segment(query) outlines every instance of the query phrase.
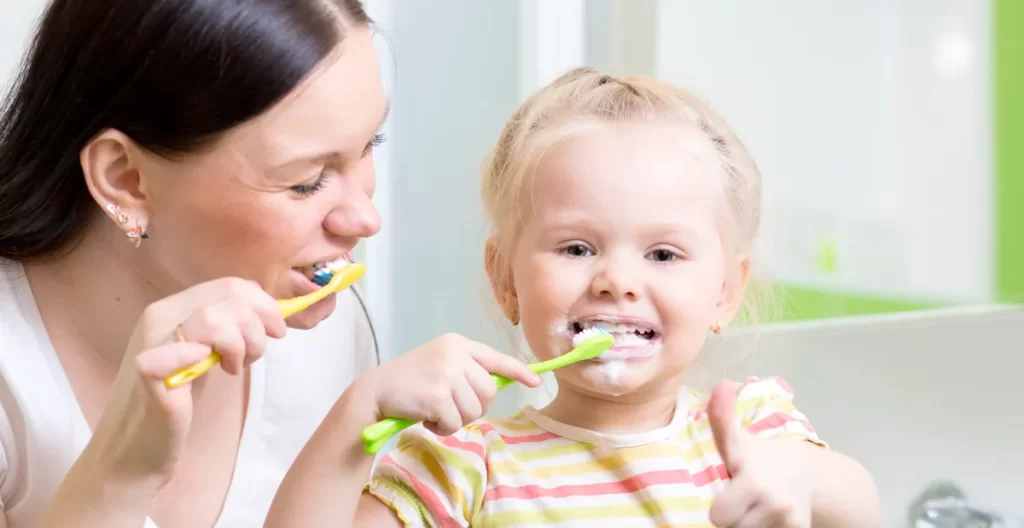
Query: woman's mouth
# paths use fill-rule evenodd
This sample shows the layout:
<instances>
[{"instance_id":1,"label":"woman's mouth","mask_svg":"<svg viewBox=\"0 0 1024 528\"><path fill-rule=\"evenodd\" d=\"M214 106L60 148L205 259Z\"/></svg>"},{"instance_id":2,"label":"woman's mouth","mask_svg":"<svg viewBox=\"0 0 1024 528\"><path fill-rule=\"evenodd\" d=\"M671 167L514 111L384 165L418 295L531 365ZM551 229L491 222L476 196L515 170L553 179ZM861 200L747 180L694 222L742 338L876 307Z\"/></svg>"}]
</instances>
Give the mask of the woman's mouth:
<instances>
[{"instance_id":1,"label":"woman's mouth","mask_svg":"<svg viewBox=\"0 0 1024 528\"><path fill-rule=\"evenodd\" d=\"M351 253L348 253L341 257L331 261L320 261L308 265L291 268L297 275L301 275L306 280L307 286L314 290L326 284L325 277L340 270L352 262Z\"/></svg>"}]
</instances>

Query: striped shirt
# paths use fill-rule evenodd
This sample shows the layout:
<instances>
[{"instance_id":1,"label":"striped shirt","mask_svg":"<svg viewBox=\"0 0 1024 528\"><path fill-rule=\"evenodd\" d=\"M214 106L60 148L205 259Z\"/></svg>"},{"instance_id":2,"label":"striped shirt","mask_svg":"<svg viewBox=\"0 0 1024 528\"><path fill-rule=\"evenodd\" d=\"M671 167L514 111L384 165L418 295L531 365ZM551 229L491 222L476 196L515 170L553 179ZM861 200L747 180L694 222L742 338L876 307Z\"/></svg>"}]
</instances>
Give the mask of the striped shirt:
<instances>
[{"instance_id":1,"label":"striped shirt","mask_svg":"<svg viewBox=\"0 0 1024 528\"><path fill-rule=\"evenodd\" d=\"M711 527L708 514L714 494L725 486L729 478L714 443L705 409L707 397L684 387L670 424L657 430L634 434L608 435L553 421L529 406L507 419L477 421L449 437L438 437L418 425L402 434L397 449L381 459L366 490L394 510L406 527L480 527L495 528L537 526L578 527ZM802 413L794 407L792 390L779 378L750 378L737 394L736 417L743 427L759 437L787 437L809 441L826 448Z\"/></svg>"}]
</instances>

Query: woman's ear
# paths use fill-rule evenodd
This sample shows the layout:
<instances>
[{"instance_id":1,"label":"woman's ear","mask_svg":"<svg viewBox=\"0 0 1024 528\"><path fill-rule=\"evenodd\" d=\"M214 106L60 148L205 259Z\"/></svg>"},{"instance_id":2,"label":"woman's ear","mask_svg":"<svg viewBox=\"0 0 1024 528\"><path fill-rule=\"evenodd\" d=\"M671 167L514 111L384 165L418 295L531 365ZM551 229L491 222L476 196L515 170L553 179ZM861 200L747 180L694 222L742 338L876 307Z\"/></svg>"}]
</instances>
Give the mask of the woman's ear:
<instances>
[{"instance_id":1,"label":"woman's ear","mask_svg":"<svg viewBox=\"0 0 1024 528\"><path fill-rule=\"evenodd\" d=\"M125 231L144 234L148 218L145 187L138 169L141 153L136 147L134 142L120 131L109 129L103 131L87 143L80 152L80 162L87 186L94 199Z\"/></svg>"},{"instance_id":2,"label":"woman's ear","mask_svg":"<svg viewBox=\"0 0 1024 528\"><path fill-rule=\"evenodd\" d=\"M721 296L716 307L716 320L713 327L717 326L719 332L730 324L743 303L750 277L750 260L744 256L737 263L735 268L728 270L722 286Z\"/></svg>"},{"instance_id":3,"label":"woman's ear","mask_svg":"<svg viewBox=\"0 0 1024 528\"><path fill-rule=\"evenodd\" d=\"M490 236L487 241L485 248L485 266L495 298L505 315L514 327L519 324L520 319L517 294L515 289L513 273L510 264L502 251L501 246L495 236Z\"/></svg>"}]
</instances>

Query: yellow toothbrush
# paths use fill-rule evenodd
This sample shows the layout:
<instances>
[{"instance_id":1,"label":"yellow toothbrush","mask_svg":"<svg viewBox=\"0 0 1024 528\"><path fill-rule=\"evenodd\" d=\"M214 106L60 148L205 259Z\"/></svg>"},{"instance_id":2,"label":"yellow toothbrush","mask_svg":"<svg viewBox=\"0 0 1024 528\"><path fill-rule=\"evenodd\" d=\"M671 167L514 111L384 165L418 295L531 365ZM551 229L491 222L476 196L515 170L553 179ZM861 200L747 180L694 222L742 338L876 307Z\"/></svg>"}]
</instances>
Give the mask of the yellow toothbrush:
<instances>
[{"instance_id":1,"label":"yellow toothbrush","mask_svg":"<svg viewBox=\"0 0 1024 528\"><path fill-rule=\"evenodd\" d=\"M583 330L573 341L579 344L570 352L547 361L530 364L529 368L534 372L539 374L561 368L580 361L588 360L598 357L614 345L614 337L596 328ZM386 442L401 431L417 423L415 419L387 418L365 428L362 432L362 437L364 444L364 450L367 454L374 455L383 447ZM499 375L492 374L500 391L515 381Z\"/></svg>"},{"instance_id":2,"label":"yellow toothbrush","mask_svg":"<svg viewBox=\"0 0 1024 528\"><path fill-rule=\"evenodd\" d=\"M326 283L319 289L306 295L277 301L283 318L289 317L304 310L333 293L339 292L349 287L357 281L366 271L366 265L347 261L347 265L339 270L320 270L315 281L321 284ZM191 366L185 367L168 376L164 381L166 387L174 388L186 383L204 374L221 361L221 355L214 350L207 357ZM326 274L330 274L329 281L325 280Z\"/></svg>"}]
</instances>

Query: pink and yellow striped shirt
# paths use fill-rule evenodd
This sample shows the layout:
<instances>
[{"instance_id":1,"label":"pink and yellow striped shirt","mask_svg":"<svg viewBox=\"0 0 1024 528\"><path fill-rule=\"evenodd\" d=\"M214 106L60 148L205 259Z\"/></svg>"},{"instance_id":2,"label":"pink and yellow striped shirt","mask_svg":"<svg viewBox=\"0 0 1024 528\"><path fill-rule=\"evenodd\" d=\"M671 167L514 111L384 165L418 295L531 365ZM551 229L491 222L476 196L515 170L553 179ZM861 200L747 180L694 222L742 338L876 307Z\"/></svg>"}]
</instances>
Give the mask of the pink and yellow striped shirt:
<instances>
[{"instance_id":1,"label":"pink and yellow striped shirt","mask_svg":"<svg viewBox=\"0 0 1024 528\"><path fill-rule=\"evenodd\" d=\"M585 430L554 421L529 406L508 419L476 421L450 437L437 437L420 426L407 430L400 439L398 449L381 459L367 490L395 511L407 527L479 527L496 528L538 526L579 527L710 527L708 511L714 495L729 480L716 449L705 410L706 397L684 387L671 423L663 428L639 434L611 435ZM801 412L794 407L792 390L779 378L749 379L738 392L735 414L743 427L760 437L789 437L825 446Z\"/></svg>"}]
</instances>

